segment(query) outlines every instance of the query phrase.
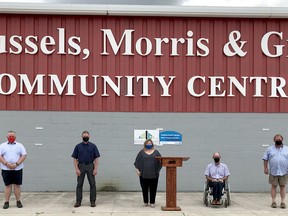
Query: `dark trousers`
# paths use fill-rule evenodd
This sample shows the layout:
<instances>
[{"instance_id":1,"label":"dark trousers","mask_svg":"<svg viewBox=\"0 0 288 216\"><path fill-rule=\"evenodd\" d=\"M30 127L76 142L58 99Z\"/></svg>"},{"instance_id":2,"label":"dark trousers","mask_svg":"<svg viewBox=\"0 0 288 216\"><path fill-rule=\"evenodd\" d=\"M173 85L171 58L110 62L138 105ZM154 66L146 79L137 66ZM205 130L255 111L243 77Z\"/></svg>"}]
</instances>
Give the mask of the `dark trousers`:
<instances>
[{"instance_id":1,"label":"dark trousers","mask_svg":"<svg viewBox=\"0 0 288 216\"><path fill-rule=\"evenodd\" d=\"M96 200L96 186L95 177L93 174L94 165L93 163L85 165L86 164L78 164L78 167L81 172L81 175L77 177L77 181L76 196L76 202L81 204L82 201L83 187L85 176L87 173L87 177L90 185L90 202L95 202Z\"/></svg>"},{"instance_id":2,"label":"dark trousers","mask_svg":"<svg viewBox=\"0 0 288 216\"><path fill-rule=\"evenodd\" d=\"M222 192L224 185L224 183L222 182L209 182L209 187L212 187L213 189L213 198L214 200L218 200L218 201L220 200L222 196Z\"/></svg>"},{"instance_id":3,"label":"dark trousers","mask_svg":"<svg viewBox=\"0 0 288 216\"><path fill-rule=\"evenodd\" d=\"M142 190L143 199L144 203L149 203L149 200L148 195L150 190L150 202L151 204L155 204L156 193L157 191L158 181L158 177L156 178L151 179L147 179L143 178L140 175L140 183Z\"/></svg>"}]
</instances>

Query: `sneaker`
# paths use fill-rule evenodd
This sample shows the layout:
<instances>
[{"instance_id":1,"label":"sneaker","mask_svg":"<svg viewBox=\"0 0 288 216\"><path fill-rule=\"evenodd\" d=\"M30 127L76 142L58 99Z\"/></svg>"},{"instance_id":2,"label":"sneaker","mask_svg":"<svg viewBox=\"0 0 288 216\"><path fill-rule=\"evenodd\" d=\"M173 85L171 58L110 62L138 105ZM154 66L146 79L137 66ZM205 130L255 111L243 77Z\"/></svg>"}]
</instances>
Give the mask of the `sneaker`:
<instances>
[{"instance_id":1,"label":"sneaker","mask_svg":"<svg viewBox=\"0 0 288 216\"><path fill-rule=\"evenodd\" d=\"M81 204L76 202L74 206L76 208L81 206Z\"/></svg>"},{"instance_id":2,"label":"sneaker","mask_svg":"<svg viewBox=\"0 0 288 216\"><path fill-rule=\"evenodd\" d=\"M16 204L18 208L22 208L23 206L21 202L22 201L17 201L17 203Z\"/></svg>"},{"instance_id":3,"label":"sneaker","mask_svg":"<svg viewBox=\"0 0 288 216\"><path fill-rule=\"evenodd\" d=\"M147 207L148 205L148 203L144 203L143 206L143 207Z\"/></svg>"},{"instance_id":4,"label":"sneaker","mask_svg":"<svg viewBox=\"0 0 288 216\"><path fill-rule=\"evenodd\" d=\"M271 207L273 208L277 208L277 206L276 202L272 202Z\"/></svg>"},{"instance_id":5,"label":"sneaker","mask_svg":"<svg viewBox=\"0 0 288 216\"><path fill-rule=\"evenodd\" d=\"M9 207L9 202L5 202L3 208L4 209L8 209Z\"/></svg>"},{"instance_id":6,"label":"sneaker","mask_svg":"<svg viewBox=\"0 0 288 216\"><path fill-rule=\"evenodd\" d=\"M91 202L91 207L96 207L96 203L95 202Z\"/></svg>"},{"instance_id":7,"label":"sneaker","mask_svg":"<svg viewBox=\"0 0 288 216\"><path fill-rule=\"evenodd\" d=\"M150 204L151 209L152 208L155 208L155 204Z\"/></svg>"},{"instance_id":8,"label":"sneaker","mask_svg":"<svg viewBox=\"0 0 288 216\"><path fill-rule=\"evenodd\" d=\"M286 204L285 203L281 203L280 206L281 208L285 209L286 208Z\"/></svg>"}]
</instances>

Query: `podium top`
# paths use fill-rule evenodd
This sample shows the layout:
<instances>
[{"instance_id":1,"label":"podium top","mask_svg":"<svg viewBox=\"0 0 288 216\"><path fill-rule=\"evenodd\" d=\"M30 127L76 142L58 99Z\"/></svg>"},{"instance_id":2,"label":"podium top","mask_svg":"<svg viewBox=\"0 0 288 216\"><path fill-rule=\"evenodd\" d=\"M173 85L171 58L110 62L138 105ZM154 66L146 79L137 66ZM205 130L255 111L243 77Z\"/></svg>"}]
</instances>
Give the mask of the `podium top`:
<instances>
[{"instance_id":1,"label":"podium top","mask_svg":"<svg viewBox=\"0 0 288 216\"><path fill-rule=\"evenodd\" d=\"M156 159L160 160L162 162L162 166L169 167L181 167L183 161L187 161L190 157L163 157L157 156Z\"/></svg>"},{"instance_id":2,"label":"podium top","mask_svg":"<svg viewBox=\"0 0 288 216\"><path fill-rule=\"evenodd\" d=\"M179 159L183 161L186 161L190 159L190 157L184 157L176 156L168 157L170 156L162 157L158 156L155 158L163 160L179 160Z\"/></svg>"}]
</instances>

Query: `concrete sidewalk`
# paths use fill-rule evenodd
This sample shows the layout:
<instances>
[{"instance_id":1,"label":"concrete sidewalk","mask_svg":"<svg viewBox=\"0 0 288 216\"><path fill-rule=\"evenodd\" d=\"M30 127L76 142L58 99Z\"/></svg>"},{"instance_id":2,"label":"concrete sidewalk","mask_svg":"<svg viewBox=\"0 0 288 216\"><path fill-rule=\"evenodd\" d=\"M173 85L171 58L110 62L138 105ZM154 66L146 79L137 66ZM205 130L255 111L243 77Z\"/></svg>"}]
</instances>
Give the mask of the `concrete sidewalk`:
<instances>
[{"instance_id":1,"label":"concrete sidewalk","mask_svg":"<svg viewBox=\"0 0 288 216\"><path fill-rule=\"evenodd\" d=\"M177 192L177 204L181 209L181 211L162 211L160 206L165 206L166 200L166 194L163 192L157 192L156 204L156 208L146 207L142 207L142 197L141 192L97 192L97 206L94 208L90 207L89 198L89 193L85 192L83 195L83 199L82 206L78 208L74 208L75 198L75 193L71 192L28 192L22 192L22 202L25 208L18 209L15 204L14 194L11 198L10 203L10 208L5 210L2 208L3 202L1 202L0 215L15 216L43 216L47 215L51 216L86 215L117 216L130 216L134 215L143 216L184 216L204 216L227 215L231 216L236 215L247 216L264 215L287 215L288 210L279 208L273 209L270 206L271 202L270 193L231 193L231 205L226 208L224 206L210 207L212 206L206 207L202 201L202 193ZM0 193L0 200L3 201L4 197L4 193ZM278 204L279 206L279 197L277 197Z\"/></svg>"}]
</instances>

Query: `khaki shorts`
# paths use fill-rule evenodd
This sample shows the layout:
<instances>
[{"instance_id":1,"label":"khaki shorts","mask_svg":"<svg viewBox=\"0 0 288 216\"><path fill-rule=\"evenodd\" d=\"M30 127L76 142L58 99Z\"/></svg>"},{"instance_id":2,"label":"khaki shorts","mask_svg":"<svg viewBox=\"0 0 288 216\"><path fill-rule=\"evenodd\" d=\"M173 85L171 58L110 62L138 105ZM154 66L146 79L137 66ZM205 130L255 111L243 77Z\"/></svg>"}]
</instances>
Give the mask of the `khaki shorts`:
<instances>
[{"instance_id":1,"label":"khaki shorts","mask_svg":"<svg viewBox=\"0 0 288 216\"><path fill-rule=\"evenodd\" d=\"M281 186L283 186L287 184L288 179L288 175L282 176L274 176L270 174L269 175L269 183L275 186L277 186L279 184Z\"/></svg>"}]
</instances>

